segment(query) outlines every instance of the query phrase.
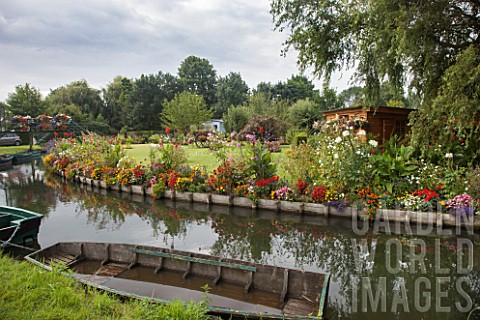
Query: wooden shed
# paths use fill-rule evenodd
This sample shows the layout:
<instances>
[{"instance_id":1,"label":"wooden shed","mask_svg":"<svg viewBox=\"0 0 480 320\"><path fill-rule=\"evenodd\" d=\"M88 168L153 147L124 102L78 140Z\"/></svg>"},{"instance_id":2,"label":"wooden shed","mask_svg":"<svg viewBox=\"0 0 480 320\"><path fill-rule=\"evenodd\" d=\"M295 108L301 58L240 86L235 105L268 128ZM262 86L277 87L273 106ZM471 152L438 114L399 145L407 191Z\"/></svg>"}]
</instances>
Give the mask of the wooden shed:
<instances>
[{"instance_id":1,"label":"wooden shed","mask_svg":"<svg viewBox=\"0 0 480 320\"><path fill-rule=\"evenodd\" d=\"M409 132L408 119L410 112L414 111L414 109L399 108L393 107L363 108L365 107L353 107L348 108L325 111L324 115L327 121L337 118L345 118L349 121L352 121L360 119L366 120L368 124L365 128L366 133L369 133L374 135L379 143L383 143L389 139L392 135L396 135L402 137Z\"/></svg>"}]
</instances>

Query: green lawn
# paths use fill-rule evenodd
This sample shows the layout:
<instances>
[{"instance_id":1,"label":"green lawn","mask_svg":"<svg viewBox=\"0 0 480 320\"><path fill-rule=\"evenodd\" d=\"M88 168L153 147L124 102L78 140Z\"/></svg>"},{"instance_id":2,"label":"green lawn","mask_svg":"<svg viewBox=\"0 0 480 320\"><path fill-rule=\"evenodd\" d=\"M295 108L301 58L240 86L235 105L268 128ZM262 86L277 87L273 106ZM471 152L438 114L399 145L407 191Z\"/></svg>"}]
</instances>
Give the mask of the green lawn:
<instances>
[{"instance_id":1,"label":"green lawn","mask_svg":"<svg viewBox=\"0 0 480 320\"><path fill-rule=\"evenodd\" d=\"M205 148L199 148L194 145L189 145L185 146L180 146L186 151L187 161L187 165L193 165L197 164L206 167L208 172L210 172L217 168L219 163L212 150ZM150 162L149 157L150 148L150 144L135 144L131 145L131 149L127 149L127 154L132 157L134 157L137 161L145 164ZM290 146L282 146L282 152L278 153L273 153L272 158L275 163L278 163L286 150L290 149ZM233 150L233 156L234 158L238 156L243 152L245 147L238 147Z\"/></svg>"},{"instance_id":2,"label":"green lawn","mask_svg":"<svg viewBox=\"0 0 480 320\"><path fill-rule=\"evenodd\" d=\"M3 154L3 155L14 154L28 151L29 150L29 146L27 145L22 145L18 146L0 146L0 155ZM33 146L33 150L39 150L42 148L39 146Z\"/></svg>"}]
</instances>

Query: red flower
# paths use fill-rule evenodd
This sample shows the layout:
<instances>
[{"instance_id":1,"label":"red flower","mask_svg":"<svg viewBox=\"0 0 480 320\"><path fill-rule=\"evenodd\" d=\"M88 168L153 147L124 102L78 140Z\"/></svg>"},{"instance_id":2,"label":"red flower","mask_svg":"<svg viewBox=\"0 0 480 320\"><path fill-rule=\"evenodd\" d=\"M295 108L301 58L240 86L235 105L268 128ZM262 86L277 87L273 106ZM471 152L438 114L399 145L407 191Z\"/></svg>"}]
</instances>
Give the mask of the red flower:
<instances>
[{"instance_id":1,"label":"red flower","mask_svg":"<svg viewBox=\"0 0 480 320\"><path fill-rule=\"evenodd\" d=\"M300 180L298 180L296 185L298 193L303 195L304 193L305 195L308 189L308 185L309 186L307 182Z\"/></svg>"},{"instance_id":2,"label":"red flower","mask_svg":"<svg viewBox=\"0 0 480 320\"><path fill-rule=\"evenodd\" d=\"M264 130L263 126L260 126L259 129L260 134L263 134Z\"/></svg>"},{"instance_id":3,"label":"red flower","mask_svg":"<svg viewBox=\"0 0 480 320\"><path fill-rule=\"evenodd\" d=\"M269 180L262 179L257 181L256 180L256 185L259 187L263 187L268 185L269 184Z\"/></svg>"},{"instance_id":4,"label":"red flower","mask_svg":"<svg viewBox=\"0 0 480 320\"><path fill-rule=\"evenodd\" d=\"M315 202L320 203L324 201L327 190L325 186L315 186L311 194L312 197Z\"/></svg>"},{"instance_id":5,"label":"red flower","mask_svg":"<svg viewBox=\"0 0 480 320\"><path fill-rule=\"evenodd\" d=\"M172 128L168 127L165 129L166 134L168 135L170 133L171 129Z\"/></svg>"}]
</instances>

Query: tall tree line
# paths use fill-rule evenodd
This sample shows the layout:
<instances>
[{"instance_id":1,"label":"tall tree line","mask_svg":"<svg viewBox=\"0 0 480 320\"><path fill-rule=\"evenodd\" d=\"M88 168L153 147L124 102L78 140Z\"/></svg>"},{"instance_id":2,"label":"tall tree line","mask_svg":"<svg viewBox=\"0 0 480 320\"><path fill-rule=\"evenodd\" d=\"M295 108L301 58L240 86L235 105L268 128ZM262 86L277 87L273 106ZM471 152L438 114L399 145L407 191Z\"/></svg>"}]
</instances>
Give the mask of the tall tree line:
<instances>
[{"instance_id":1,"label":"tall tree line","mask_svg":"<svg viewBox=\"0 0 480 320\"><path fill-rule=\"evenodd\" d=\"M321 91L316 89L312 81L303 75L292 75L289 79L275 83L261 82L251 90L238 72L231 72L225 76L218 76L213 66L207 59L191 56L182 62L176 75L168 73L144 74L135 79L117 76L101 90L91 88L86 80L81 80L53 89L43 100L38 89L29 84L17 86L15 92L9 94L4 107L13 115L18 114L36 116L43 113L50 114L65 113L87 128L104 133L116 133L125 128L132 130L159 130L167 126L185 133L190 126L200 126L203 121L213 118L224 119L228 131L239 131L255 115L273 116L289 123L291 127L305 128L321 118L323 110L339 108L345 106L345 101L361 101L359 91L353 91L349 94L337 95L335 91L325 86ZM358 94L352 97L353 92Z\"/></svg>"}]
</instances>

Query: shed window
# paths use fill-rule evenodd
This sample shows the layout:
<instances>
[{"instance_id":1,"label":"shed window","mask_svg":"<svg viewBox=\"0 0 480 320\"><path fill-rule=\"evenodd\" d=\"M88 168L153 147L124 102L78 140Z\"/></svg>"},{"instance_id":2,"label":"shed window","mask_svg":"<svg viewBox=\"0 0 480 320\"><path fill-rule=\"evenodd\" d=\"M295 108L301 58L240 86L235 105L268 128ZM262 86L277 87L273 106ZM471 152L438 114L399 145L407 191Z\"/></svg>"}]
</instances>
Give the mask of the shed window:
<instances>
[{"instance_id":1,"label":"shed window","mask_svg":"<svg viewBox=\"0 0 480 320\"><path fill-rule=\"evenodd\" d=\"M395 120L394 133L399 137L404 137L406 132L406 127L407 123L406 120Z\"/></svg>"}]
</instances>

